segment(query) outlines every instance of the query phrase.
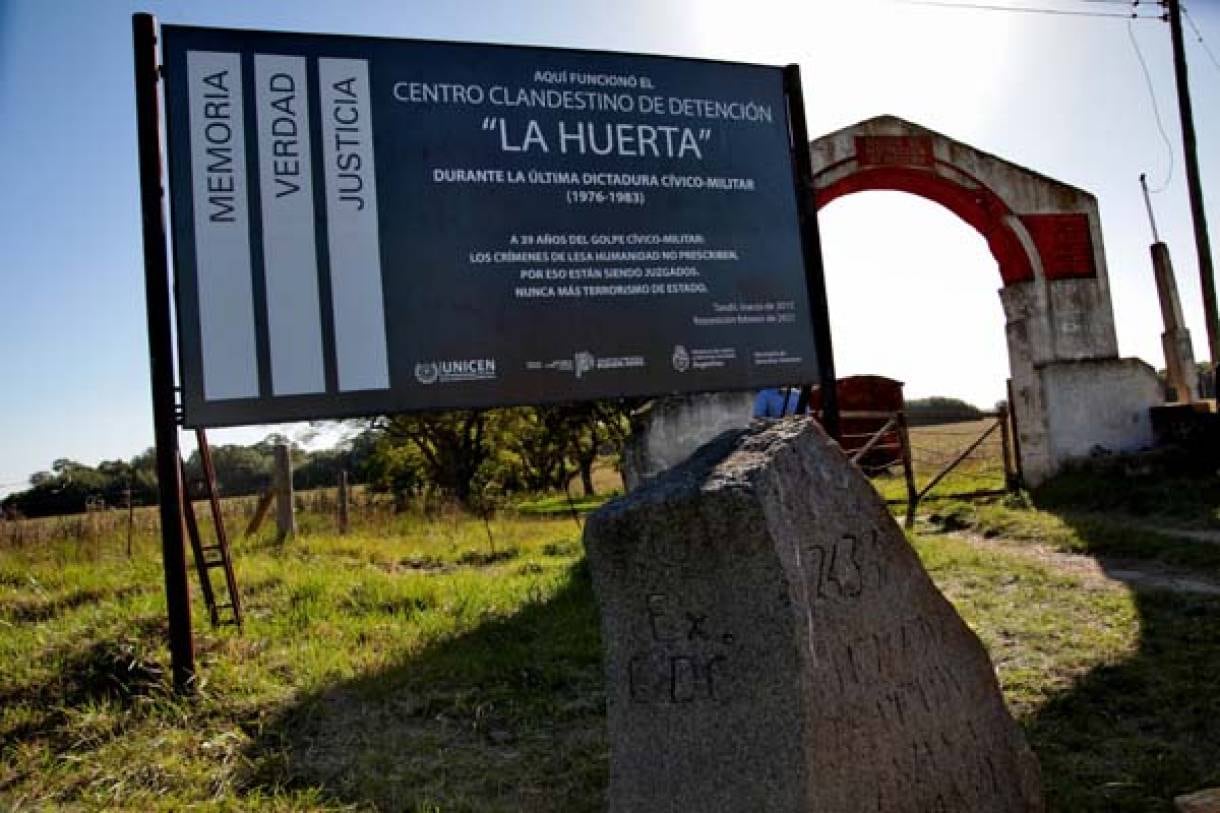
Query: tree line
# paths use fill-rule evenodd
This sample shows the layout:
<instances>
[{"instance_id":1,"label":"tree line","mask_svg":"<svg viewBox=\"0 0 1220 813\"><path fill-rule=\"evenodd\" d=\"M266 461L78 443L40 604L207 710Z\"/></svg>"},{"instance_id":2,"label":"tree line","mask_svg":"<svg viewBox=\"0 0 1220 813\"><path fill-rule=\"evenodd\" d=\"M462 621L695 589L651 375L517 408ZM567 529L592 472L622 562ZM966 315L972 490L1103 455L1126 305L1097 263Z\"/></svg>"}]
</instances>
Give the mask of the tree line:
<instances>
[{"instance_id":1,"label":"tree line","mask_svg":"<svg viewBox=\"0 0 1220 813\"><path fill-rule=\"evenodd\" d=\"M908 400L903 404L908 423L914 427L981 419L985 413L977 407L958 398L938 396Z\"/></svg>"},{"instance_id":2,"label":"tree line","mask_svg":"<svg viewBox=\"0 0 1220 813\"><path fill-rule=\"evenodd\" d=\"M292 446L294 488L304 490L335 485L341 471L347 471L351 483L365 484L374 491L405 497L427 492L451 497L470 507L512 495L564 489L571 480L578 477L585 495L594 495L593 465L600 455L619 457L642 399L620 399L569 404L395 415L346 423L351 437L334 449L310 451L276 433L253 445L226 444L211 447L220 495L239 496L259 494L271 484L275 446L284 442ZM84 512L90 508L153 504L157 502L156 451L150 448L127 460L107 460L92 467L63 457L29 478L30 487L0 499L0 511L5 516L36 517ZM934 397L906 402L908 418L913 425L979 418L981 411L958 399ZM186 459L188 487L195 498L204 496L200 459L197 450Z\"/></svg>"},{"instance_id":3,"label":"tree line","mask_svg":"<svg viewBox=\"0 0 1220 813\"><path fill-rule=\"evenodd\" d=\"M211 447L219 492L223 497L260 494L271 482L276 444L291 443L294 487L302 490L335 485L341 471L347 471L351 482L367 484L371 489L404 497L429 492L450 496L468 506L518 493L562 489L577 476L586 495L594 495L593 466L600 454L618 454L630 430L630 417L640 401L622 399L572 404L387 416L367 421L347 421L352 437L334 449L310 451L276 433L253 445L224 444ZM157 500L156 455L152 447L127 460L106 460L92 467L66 458L56 459L48 470L31 475L29 488L0 499L0 510L6 516L36 517L83 512L91 508L154 504ZM185 462L189 489L194 497L203 496L201 464L197 450Z\"/></svg>"}]
</instances>

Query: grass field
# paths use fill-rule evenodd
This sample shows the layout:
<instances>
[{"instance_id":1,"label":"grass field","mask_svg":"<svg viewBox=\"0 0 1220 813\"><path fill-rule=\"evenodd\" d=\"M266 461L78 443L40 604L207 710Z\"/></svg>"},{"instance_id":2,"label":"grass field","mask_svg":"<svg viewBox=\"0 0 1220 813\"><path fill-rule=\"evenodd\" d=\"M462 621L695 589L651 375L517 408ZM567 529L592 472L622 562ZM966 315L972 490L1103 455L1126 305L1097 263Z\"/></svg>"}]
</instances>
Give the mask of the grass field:
<instances>
[{"instance_id":1,"label":"grass field","mask_svg":"<svg viewBox=\"0 0 1220 813\"><path fill-rule=\"evenodd\" d=\"M583 563L577 522L563 496L541 499L488 520L440 506L415 505L400 515L369 506L346 537L334 533L325 498L306 504L299 537L277 546L268 535L237 543L235 555L248 617L244 632L210 630L197 603L195 620L202 679L195 700L176 700L168 691L160 567L152 524L138 521L129 559L123 521L95 520L94 530L49 527L0 545L0 809L84 808L241 810L590 811L602 809L608 757L596 609ZM1030 558L982 548L949 531L1032 540L1076 553L1118 548L1125 556L1164 561L1208 575L1219 572L1220 551L1161 532L1135 531L1115 511L1086 505L1090 525L1062 507L1042 512L1022 496L978 503L942 501L926 507L936 517L912 540L935 580L989 647L1009 703L1040 757L1052 811L1170 811L1172 795L1220 783L1220 598L1094 585ZM225 508L239 525L246 508L236 502Z\"/></svg>"}]
</instances>

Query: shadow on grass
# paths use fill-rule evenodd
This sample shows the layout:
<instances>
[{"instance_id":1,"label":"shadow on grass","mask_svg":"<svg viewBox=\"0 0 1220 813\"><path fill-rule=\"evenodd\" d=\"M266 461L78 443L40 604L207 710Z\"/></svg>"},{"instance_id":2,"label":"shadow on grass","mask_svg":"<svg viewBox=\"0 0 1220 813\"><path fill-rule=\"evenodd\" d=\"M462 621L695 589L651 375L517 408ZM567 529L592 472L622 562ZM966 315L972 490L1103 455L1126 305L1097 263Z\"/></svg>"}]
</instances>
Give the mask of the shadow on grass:
<instances>
[{"instance_id":1,"label":"shadow on grass","mask_svg":"<svg viewBox=\"0 0 1220 813\"><path fill-rule=\"evenodd\" d=\"M1071 481L1052 483L1053 489L1034 496L1037 504L1066 522L1079 542L1079 551L1094 557L1108 575L1131 588L1140 626L1139 650L1121 662L1097 666L1025 721L1030 740L1041 761L1049 808L1053 811L1174 811L1173 797L1220 783L1220 597L1194 591L1165 589L1172 576L1154 586L1131 569L1133 561L1155 575L1168 568L1177 574L1197 573L1205 587L1213 586L1220 569L1220 546L1182 540L1134 526L1126 519L1146 516L1203 519L1220 500L1214 484L1195 483L1177 492L1169 511L1154 511L1150 496L1164 490L1154 483L1136 484L1129 514L1114 510L1123 505L1112 477L1088 478L1086 500L1069 499L1086 486ZM1108 510L1106 515L1074 513L1082 504L1088 511Z\"/></svg>"},{"instance_id":2,"label":"shadow on grass","mask_svg":"<svg viewBox=\"0 0 1220 813\"><path fill-rule=\"evenodd\" d=\"M1133 656L1118 663L1097 666L1025 721L1030 741L1040 759L1050 809L1057 811L1173 811L1172 797L1204 787L1220 785L1220 599L1135 588L1141 631L1139 649Z\"/></svg>"},{"instance_id":3,"label":"shadow on grass","mask_svg":"<svg viewBox=\"0 0 1220 813\"><path fill-rule=\"evenodd\" d=\"M402 662L296 699L261 728L247 753L252 769L242 784L244 793L262 795L288 790L318 792L325 801L398 811L593 811L602 809L608 762L598 617L589 580L583 567L575 567L565 587L548 601L530 604L511 617L489 621L464 635L430 646Z\"/></svg>"},{"instance_id":4,"label":"shadow on grass","mask_svg":"<svg viewBox=\"0 0 1220 813\"><path fill-rule=\"evenodd\" d=\"M42 657L57 663L54 679L0 688L0 704L25 703L48 709L58 707L79 708L102 701L114 701L125 706L141 696L167 696L169 687L157 655L158 644L166 635L164 620L155 617L133 619L122 633L89 641L86 646L45 653Z\"/></svg>"},{"instance_id":5,"label":"shadow on grass","mask_svg":"<svg viewBox=\"0 0 1220 813\"><path fill-rule=\"evenodd\" d=\"M1162 520L1193 527L1220 527L1220 477L1216 476L1215 462L1202 455L1179 449L1168 448L1140 454L1096 458L1076 463L1038 487L1032 496L1039 508L1052 512L1114 512L1140 519Z\"/></svg>"},{"instance_id":6,"label":"shadow on grass","mask_svg":"<svg viewBox=\"0 0 1220 813\"><path fill-rule=\"evenodd\" d=\"M85 646L69 648L42 655L57 664L53 678L30 683L9 683L0 678L0 708L24 706L29 712L20 722L0 729L0 753L19 743L41 741L49 743L59 753L71 750L75 739L66 722L70 713L102 704L111 704L126 713L141 699L167 698L170 694L170 686L157 655L159 643L166 635L164 622L155 618L133 619L124 633L88 642Z\"/></svg>"},{"instance_id":7,"label":"shadow on grass","mask_svg":"<svg viewBox=\"0 0 1220 813\"><path fill-rule=\"evenodd\" d=\"M9 620L20 623L34 623L52 620L66 613L84 606L109 601L120 601L131 596L147 592L150 588L140 585L132 585L116 589L88 588L74 590L62 595L53 595L39 594L5 603L0 603L0 620Z\"/></svg>"},{"instance_id":8,"label":"shadow on grass","mask_svg":"<svg viewBox=\"0 0 1220 813\"><path fill-rule=\"evenodd\" d=\"M595 811L603 809L608 762L597 611L586 572L577 566L564 589L548 601L531 604L510 617L493 620L382 669L297 698L261 726L246 754L252 769L242 782L242 791L254 797L285 791L316 793L326 802L385 810L424 811ZM1148 589L1132 584L1141 628L1138 650L1128 658L1092 668L1023 721L1042 766L1049 807L1054 811L1173 811L1172 797L1220 782L1220 599ZM1094 522L1073 526L1087 552L1100 553L1115 544L1106 527Z\"/></svg>"}]
</instances>

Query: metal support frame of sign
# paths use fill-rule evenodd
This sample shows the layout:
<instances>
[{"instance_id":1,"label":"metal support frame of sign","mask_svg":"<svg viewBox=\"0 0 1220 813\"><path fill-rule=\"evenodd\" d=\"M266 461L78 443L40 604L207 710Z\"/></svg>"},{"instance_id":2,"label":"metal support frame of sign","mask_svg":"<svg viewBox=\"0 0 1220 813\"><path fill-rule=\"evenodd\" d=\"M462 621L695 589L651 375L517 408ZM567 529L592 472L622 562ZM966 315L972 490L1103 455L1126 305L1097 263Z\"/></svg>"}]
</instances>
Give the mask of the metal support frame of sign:
<instances>
[{"instance_id":1,"label":"metal support frame of sign","mask_svg":"<svg viewBox=\"0 0 1220 813\"><path fill-rule=\"evenodd\" d=\"M822 424L831 437L839 439L840 423L832 343L819 233L816 219L817 215L812 168L799 65L788 65L784 71L784 85L788 102L802 248L814 341L818 351L818 362L822 399ZM798 401L796 414L804 414L810 399L811 385L804 385Z\"/></svg>"},{"instance_id":2,"label":"metal support frame of sign","mask_svg":"<svg viewBox=\"0 0 1220 813\"><path fill-rule=\"evenodd\" d=\"M778 316L766 316L767 323L786 324L781 336L796 337L792 329L799 325L804 310L813 334L800 333L787 348L780 339L762 341L742 340L739 350L687 350L687 344L691 341L676 329L672 335L640 316L635 331L664 336L648 348L659 356L647 363L667 370L672 362L673 371L686 382L680 390L655 383L661 379L650 379L651 385L616 383L635 379L615 377L629 374L631 365L608 365L585 390L573 386L592 367L594 355L578 344L566 356L567 368L540 365L546 360L563 356L557 344L550 356L544 351L525 349L509 360L524 367L513 367L512 376L521 370L553 370L537 374L539 382L557 382L555 376L567 370L563 384L519 384L493 391L493 395L473 394L484 376L467 376L469 381L456 374L452 392L469 392L450 403L443 399L429 400L411 396L412 388L423 387L429 394L445 383L447 359L481 359L473 349L468 355L433 355L409 360L401 357L402 334L394 335L404 322L402 285L371 297L383 319L388 312L396 316L381 326L382 342L388 342L390 361L378 360L381 382L349 387L334 382L352 371L346 368L335 373L340 360L349 365L350 353L339 360L333 315L327 313L328 306L338 308L328 282L329 257L338 250L330 237L343 237L347 232L326 232L329 217L334 214L326 196L331 190L323 184L322 153L320 146L311 159L302 162L316 189L306 195L302 211L312 212L318 224L316 252L311 242L306 253L318 263L319 301L310 305L312 310L322 312L319 330L324 337L313 358L315 370L324 371L314 389L278 390L273 374L277 360L283 360L283 349L297 346L281 336L270 337L264 309L269 308L266 245L263 242L259 206L261 188L257 172L263 147L256 137L248 141L235 142L233 165L240 172L249 171L250 191L243 185L235 191L253 206L248 214L243 209L235 234L250 238L238 268L225 264L229 254L213 251L218 244L215 234L207 233L204 247L211 253L207 255L208 269L225 269L226 279L238 273L240 286L252 286L253 294L242 299L243 307L230 308L224 297L210 299L208 316L242 310L247 305L260 315L246 313L256 323L249 331L247 346L257 349L241 358L244 385L235 389L219 376L218 395L209 394L200 385L206 381L199 344L203 333L198 285L199 245L192 215L194 205L189 192L193 157L183 124L189 123L192 115L184 78L203 69L200 65L207 63L207 70L226 70L239 78L236 88L231 85L222 88L226 94L235 89L232 106L234 133L244 127L246 132L257 133L260 122L255 106L260 100L253 85L240 84L242 75L255 76L272 61L276 61L277 69L295 74L306 93L304 97L315 110L313 119L306 122L313 142L321 143L325 134L317 111L322 75L341 63L370 65L362 57L362 48L384 55L396 42L369 38L334 37L335 44L315 47L308 36L174 27L170 31L161 32L154 17L146 12L132 16L148 327L158 478L160 484L162 546L174 688L184 694L193 690L195 683L193 640L191 635L191 607L186 562L183 499L184 486L179 472L179 425L203 427L290 419L321 418L370 414L370 410L435 409L449 407L483 407L529 402L523 395L537 396L534 402L591 399L628 391L631 385L640 387L634 393L698 392L718 389L746 389L783 383L773 380L790 375L789 383L802 385L802 403L807 405L812 379L816 377L823 390L822 423L830 435L837 437L839 423L828 313L799 67L790 65L785 68L672 58L668 67L664 63L669 58L600 52L567 51L563 49L523 49L515 46L480 46L405 40L404 48L428 49L429 54L443 53L446 48L484 48L488 59L521 63L523 52L539 53L538 59L546 65L559 59L590 60L589 65L601 64L603 70L607 60L622 59L624 64L651 65L658 70L674 70L687 77L697 70L702 78L690 87L696 98L680 100L713 104L697 96L698 93L712 93L718 85L712 79L725 71L741 71L728 76L743 78L744 86L758 87L763 79L770 83L765 93L775 100L774 108L786 115L786 129L777 114L774 126L768 113L767 123L772 129L764 136L744 137L734 142L735 156L748 155L746 168L757 167L765 192L759 192L758 203L718 209L708 220L692 226L691 221L676 220L665 223L670 230L709 229L708 235L747 233L752 241L746 248L756 253L744 269L731 272L737 280L722 291L721 302L732 302L729 311L735 314L739 298L744 317L734 317L736 324L758 324L763 319L748 311L750 303L766 304L766 311L780 311ZM590 209L560 209L569 213L557 217L552 228L598 236L597 231L642 228L629 218L619 221ZM729 361L739 360L737 367L727 368L721 362L719 372L692 385L697 353L729 353ZM172 178L175 272L173 289L168 265L165 176ZM507 147L506 118L484 117L482 128L475 126L465 138L483 138L489 127L499 126L501 149L520 153L525 147ZM362 254L364 265L359 270L380 274L381 256L391 257L400 248L401 234L405 231L401 226L392 233L395 243L382 254L376 252ZM516 209L504 202L514 200L511 189L480 205L512 214ZM701 172L731 174L739 166L720 157L711 162ZM659 212L688 211L689 201L673 198L671 203L661 202ZM525 229L539 226L536 222L503 220L501 226L506 238L510 228ZM698 339L708 349L726 347L717 343L715 329ZM358 88L369 105L371 90L367 72L362 77ZM232 355L211 347L209 359L227 363ZM427 262L415 269L436 269L439 255L427 254ZM692 311L662 310L657 312L690 320ZM714 141L710 126L698 131L698 137L710 145ZM167 160L162 161L162 126L169 152ZM229 336L212 324L207 337ZM401 203L403 190L394 190L390 204ZM172 40L159 55L158 41L163 36ZM279 348L281 356L269 357L268 342ZM354 90L351 78L332 86ZM758 270L763 276L746 280L740 275ZM388 163L397 159L394 150L382 153ZM490 361L490 375L495 380L498 371L495 360ZM655 172L678 172L677 165L655 169ZM262 50L260 37L268 37L268 57ZM183 389L175 388L175 360ZM798 280L804 279L804 302L798 292ZM460 306L475 314L478 308L463 301ZM563 318L554 323L561 328L581 321L564 322ZM347 327L362 327L359 321L348 318ZM523 322L538 334L531 316ZM276 256L277 269L282 270L285 258ZM658 107L666 96L650 96ZM710 296L705 314L715 313ZM181 277L179 264L185 262L188 271ZM534 314L526 305L517 306L523 313ZM438 236L420 226L433 242ZM738 261L737 250L720 254L731 254L734 263ZM612 350L608 361L622 361ZM719 143L727 145L730 137L727 132ZM815 353L816 365L810 363L808 353ZM661 361L660 354L668 355L672 346L672 357ZM781 156L784 147L789 151L787 162ZM563 121L558 121L561 137L564 137ZM561 164L560 166L580 169L578 164ZM264 403L271 406L264 413L259 410ZM190 55L195 54L199 64L192 64ZM372 154L366 164L372 173ZM762 364L776 364L762 372ZM642 152L626 153L638 159ZM760 164L748 164L757 155ZM394 397L381 398L378 393L388 393ZM370 110L361 109L362 121ZM393 352L400 352L396 367ZM491 336L502 344L504 336ZM300 223L309 223L308 217L298 219ZM448 188L436 191L452 195ZM391 108L385 110L387 117L392 117ZM183 394L180 407L176 394ZM697 319L684 324L701 324ZM702 243L703 235L677 235L699 237ZM311 235L310 226L301 226ZM781 277L767 276L775 271ZM578 262L568 257L563 262ZM450 63L468 65L469 61ZM416 179L416 193L421 180ZM484 368L474 370L482 375Z\"/></svg>"},{"instance_id":3,"label":"metal support frame of sign","mask_svg":"<svg viewBox=\"0 0 1220 813\"><path fill-rule=\"evenodd\" d=\"M183 487L180 472L174 374L174 350L171 315L160 132L160 113L156 22L152 14L133 14L133 38L143 242L150 367L163 560L167 603L168 633L174 690L181 694L191 693L195 685L195 658L191 624L191 607L184 540Z\"/></svg>"}]
</instances>

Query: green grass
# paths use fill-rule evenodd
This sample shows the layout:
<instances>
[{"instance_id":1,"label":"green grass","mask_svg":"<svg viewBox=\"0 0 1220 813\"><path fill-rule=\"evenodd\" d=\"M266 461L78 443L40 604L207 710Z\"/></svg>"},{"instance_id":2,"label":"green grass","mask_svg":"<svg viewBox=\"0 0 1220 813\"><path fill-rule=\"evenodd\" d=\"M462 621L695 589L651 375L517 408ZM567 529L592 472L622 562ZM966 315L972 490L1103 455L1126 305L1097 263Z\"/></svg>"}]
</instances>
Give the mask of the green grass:
<instances>
[{"instance_id":1,"label":"green grass","mask_svg":"<svg viewBox=\"0 0 1220 813\"><path fill-rule=\"evenodd\" d=\"M207 628L197 602L195 623L201 679L198 699L178 702L168 692L160 576L153 538L138 538L135 558L127 560L118 540L99 540L84 562L55 547L0 550L0 807L69 806L168 809L195 802L220 809L294 809L370 803L389 809L430 810L593 809L604 781L605 751L596 617L575 526L569 519L505 517L489 524L452 513L430 519L409 516L382 533L345 536L306 533L280 547L265 539L237 546L236 559L248 620L243 634Z\"/></svg>"},{"instance_id":2,"label":"green grass","mask_svg":"<svg viewBox=\"0 0 1220 813\"><path fill-rule=\"evenodd\" d=\"M593 811L602 809L608 759L597 615L575 525L561 496L562 511L503 514L489 522L449 509L363 515L350 536L337 536L327 516L304 514L301 536L280 546L265 537L237 544L238 579L248 612L245 632L210 630L197 603L196 630L201 679L197 698L181 701L169 694L157 542L147 529L138 533L131 560L119 533L0 549L0 808L272 810L372 809L418 811ZM1098 590L1037 563L938 534L916 538L916 548L936 581L988 646L1008 700L1040 758L1052 811L1171 810L1171 796L1220 782L1220 602L1121 589ZM1078 526L1013 499L945 513L976 529L1081 549ZM1151 551L1114 533L1114 521L1093 533L1088 544ZM1207 571L1214 563L1179 552L1174 561Z\"/></svg>"},{"instance_id":3,"label":"green grass","mask_svg":"<svg viewBox=\"0 0 1220 813\"><path fill-rule=\"evenodd\" d=\"M1020 719L1041 762L1049 809L1057 811L1173 811L1172 796L1220 783L1220 669L1220 600L1151 592L1087 589L1079 580L1019 557L981 550L957 539L935 536L918 539L916 547L934 579L988 646L1009 706Z\"/></svg>"},{"instance_id":4,"label":"green grass","mask_svg":"<svg viewBox=\"0 0 1220 813\"><path fill-rule=\"evenodd\" d=\"M529 515L570 515L574 513L583 514L595 510L609 500L621 495L621 491L613 491L608 493L591 496L572 496L562 495L541 497L521 502L515 508L522 513Z\"/></svg>"}]
</instances>

